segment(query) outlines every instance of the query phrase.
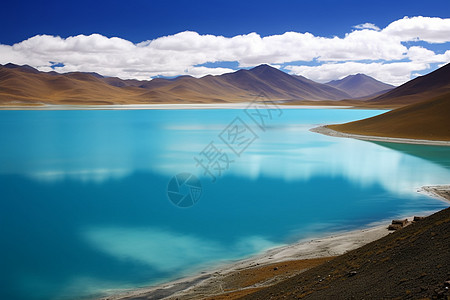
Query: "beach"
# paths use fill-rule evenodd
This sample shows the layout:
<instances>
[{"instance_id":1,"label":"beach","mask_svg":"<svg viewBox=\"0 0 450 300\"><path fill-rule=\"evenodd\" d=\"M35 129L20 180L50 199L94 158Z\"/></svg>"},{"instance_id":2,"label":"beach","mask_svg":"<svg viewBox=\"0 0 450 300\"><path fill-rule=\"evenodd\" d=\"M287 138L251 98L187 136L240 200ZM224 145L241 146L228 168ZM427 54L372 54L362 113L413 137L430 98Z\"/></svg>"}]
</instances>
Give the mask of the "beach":
<instances>
[{"instance_id":1,"label":"beach","mask_svg":"<svg viewBox=\"0 0 450 300\"><path fill-rule=\"evenodd\" d=\"M112 296L101 298L110 300L129 299L235 299L280 282L333 259L348 252L380 239L392 232L387 229L392 220L381 220L362 229L345 232L338 232L324 237L308 240L302 240L296 243L275 248L255 256L211 269L189 277L151 287L134 290L124 291ZM450 185L441 186L423 186L417 192L448 202L450 198ZM413 220L415 216L404 216L399 219Z\"/></svg>"},{"instance_id":2,"label":"beach","mask_svg":"<svg viewBox=\"0 0 450 300\"><path fill-rule=\"evenodd\" d=\"M200 103L170 104L124 104L110 105L106 104L102 105L69 105L45 104L37 105L39 104L31 105L0 105L0 110L166 110L189 109L245 109L253 102L240 102L238 103ZM294 105L284 104L279 108L286 109L343 109L354 108L353 106L343 105L345 106L329 105ZM271 102L265 105L271 106L280 105L276 102ZM262 107L265 103L258 103Z\"/></svg>"},{"instance_id":3,"label":"beach","mask_svg":"<svg viewBox=\"0 0 450 300\"><path fill-rule=\"evenodd\" d=\"M340 132L329 128L326 126L318 126L320 127L312 128L310 131L334 137L354 138L355 139L370 141L385 142L408 144L432 145L439 146L450 146L450 141L439 141L419 139L398 138L392 137L384 137L364 135L360 135Z\"/></svg>"},{"instance_id":4,"label":"beach","mask_svg":"<svg viewBox=\"0 0 450 300\"><path fill-rule=\"evenodd\" d=\"M290 245L284 246L269 250L262 254L227 265L186 278L153 287L137 290L125 292L115 296L111 296L103 299L132 299L143 296L153 299L160 299L168 297L168 299L175 299L179 297L183 299L195 299L206 298L215 294L222 293L226 290L221 287L230 285L229 280L232 274L238 274L244 270L265 272L265 267L275 265L271 268L280 268L285 265L297 264L312 267L333 257L343 254L387 235L390 232L387 230L388 222L382 224L364 229L341 233L337 233L323 238L303 241ZM259 282L253 284L243 289L265 286ZM267 283L273 283L286 277L286 273L278 279L272 278ZM307 267L290 273L292 275L296 274L307 269Z\"/></svg>"}]
</instances>

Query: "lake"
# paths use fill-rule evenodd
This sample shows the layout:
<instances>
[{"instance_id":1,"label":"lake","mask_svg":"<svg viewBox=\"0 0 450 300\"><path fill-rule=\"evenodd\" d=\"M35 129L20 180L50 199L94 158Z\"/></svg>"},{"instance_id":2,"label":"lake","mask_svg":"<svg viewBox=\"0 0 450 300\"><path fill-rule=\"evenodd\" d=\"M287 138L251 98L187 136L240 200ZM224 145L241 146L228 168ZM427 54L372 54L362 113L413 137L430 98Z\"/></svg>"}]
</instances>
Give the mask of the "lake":
<instances>
[{"instance_id":1,"label":"lake","mask_svg":"<svg viewBox=\"0 0 450 300\"><path fill-rule=\"evenodd\" d=\"M379 221L409 215L434 212L449 205L417 193L417 188L429 184L447 184L450 180L450 150L445 147L381 143L330 137L310 132L310 128L323 124L346 122L376 115L384 111L343 109L309 109L261 110L250 108L244 109L192 110L130 110L0 111L0 263L2 270L0 277L0 299L78 299L101 296L123 289L139 287L168 281L220 263L249 256L272 247L334 232L365 227Z\"/></svg>"}]
</instances>

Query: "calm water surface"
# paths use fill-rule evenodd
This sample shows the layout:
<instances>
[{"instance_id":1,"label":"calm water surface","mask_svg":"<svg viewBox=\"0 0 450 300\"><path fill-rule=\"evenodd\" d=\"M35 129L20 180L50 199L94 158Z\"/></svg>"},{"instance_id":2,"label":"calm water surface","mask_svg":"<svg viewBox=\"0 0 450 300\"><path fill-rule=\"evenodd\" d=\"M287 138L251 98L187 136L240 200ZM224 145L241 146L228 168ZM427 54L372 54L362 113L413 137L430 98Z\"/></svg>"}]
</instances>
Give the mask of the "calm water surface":
<instances>
[{"instance_id":1,"label":"calm water surface","mask_svg":"<svg viewBox=\"0 0 450 300\"><path fill-rule=\"evenodd\" d=\"M329 137L309 132L310 128L320 124L350 121L376 115L382 111L323 109L291 109L273 113L262 122L256 115L253 120L242 110L223 110L66 111L0 111L0 285L0 299L77 299L100 296L118 289L138 287L170 280L218 263L251 255L271 247L333 232L358 228L385 219L439 210L449 205L416 193L417 188L426 184L442 184L450 182L450 151L444 147L378 143ZM168 200L167 187L173 175L186 171L199 177L202 187L201 199L194 206L181 209ZM214 156L220 163L210 165L209 174L196 162L195 157L204 163Z\"/></svg>"}]
</instances>

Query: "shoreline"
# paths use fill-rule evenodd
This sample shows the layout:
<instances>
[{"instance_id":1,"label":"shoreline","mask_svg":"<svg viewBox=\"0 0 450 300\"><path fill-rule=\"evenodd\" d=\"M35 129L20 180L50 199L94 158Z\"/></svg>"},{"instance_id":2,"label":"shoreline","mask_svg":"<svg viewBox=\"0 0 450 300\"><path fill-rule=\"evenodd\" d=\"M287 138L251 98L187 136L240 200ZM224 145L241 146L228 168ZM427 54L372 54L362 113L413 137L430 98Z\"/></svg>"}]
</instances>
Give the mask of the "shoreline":
<instances>
[{"instance_id":1,"label":"shoreline","mask_svg":"<svg viewBox=\"0 0 450 300\"><path fill-rule=\"evenodd\" d=\"M450 184L448 185L432 185L422 186L417 192L425 195L445 202L448 203L450 202Z\"/></svg>"},{"instance_id":2,"label":"shoreline","mask_svg":"<svg viewBox=\"0 0 450 300\"><path fill-rule=\"evenodd\" d=\"M374 136L352 134L340 132L329 128L325 125L310 129L311 132L319 133L325 135L334 137L351 138L355 139L368 141L387 142L407 144L432 145L435 146L450 146L450 141L440 141L417 139L402 138Z\"/></svg>"},{"instance_id":3,"label":"shoreline","mask_svg":"<svg viewBox=\"0 0 450 300\"><path fill-rule=\"evenodd\" d=\"M225 277L237 271L246 270L257 267L261 267L276 263L298 260L307 260L311 259L338 256L352 250L378 239L388 234L387 223L382 225L377 225L372 227L327 235L325 237L299 241L295 243L269 249L259 254L233 262L226 263L196 274L158 285L121 292L115 295L106 296L99 299L118 300L130 299L143 296L158 299L169 299L184 296L197 290L214 289L220 279ZM213 296L213 294L201 296Z\"/></svg>"},{"instance_id":4,"label":"shoreline","mask_svg":"<svg viewBox=\"0 0 450 300\"><path fill-rule=\"evenodd\" d=\"M390 219L366 225L367 227L355 230L330 233L323 237L311 239L304 239L294 243L270 249L245 259L227 263L197 273L193 275L181 278L168 282L148 287L118 291L114 294L100 298L112 300L139 299L145 297L151 299L200 299L235 293L243 293L268 286L287 278L274 275L264 282L245 287L232 290L223 288L231 278L243 272L258 273L262 269L282 263L287 267L291 264L300 264L319 259L329 260L381 238L391 233L387 228L390 223ZM420 187L417 192L450 203L450 185L434 185ZM312 267L300 269L290 275L296 275ZM401 216L397 218L412 220L414 216ZM272 269L278 270L278 266Z\"/></svg>"},{"instance_id":5,"label":"shoreline","mask_svg":"<svg viewBox=\"0 0 450 300\"><path fill-rule=\"evenodd\" d=\"M0 110L161 110L184 109L246 109L251 102L239 102L237 103L197 103L175 104L117 104L111 105L107 104L101 105L51 105L45 104L41 105L19 106L10 105L10 106L0 106ZM345 106L331 105L287 105L274 102L280 109L300 109L298 108L307 109L343 109L356 108L350 105ZM381 109L379 108L371 108L374 109Z\"/></svg>"}]
</instances>

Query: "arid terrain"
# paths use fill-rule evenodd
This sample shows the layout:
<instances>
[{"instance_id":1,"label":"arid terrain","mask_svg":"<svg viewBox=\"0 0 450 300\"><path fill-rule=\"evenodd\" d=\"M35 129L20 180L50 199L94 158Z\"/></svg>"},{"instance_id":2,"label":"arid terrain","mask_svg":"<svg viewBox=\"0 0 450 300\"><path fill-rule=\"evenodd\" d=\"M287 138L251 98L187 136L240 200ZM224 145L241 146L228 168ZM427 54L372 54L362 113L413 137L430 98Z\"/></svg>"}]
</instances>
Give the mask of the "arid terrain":
<instances>
[{"instance_id":1,"label":"arid terrain","mask_svg":"<svg viewBox=\"0 0 450 300\"><path fill-rule=\"evenodd\" d=\"M448 299L450 282L449 266L450 260L450 209L446 209L385 237L330 261L278 284L247 295L244 299L360 299L364 298L373 299L389 298L404 299L435 298Z\"/></svg>"},{"instance_id":2,"label":"arid terrain","mask_svg":"<svg viewBox=\"0 0 450 300\"><path fill-rule=\"evenodd\" d=\"M368 104L376 104L382 106L386 104L394 106L402 103L407 105L393 110L381 115L366 119L343 124L329 125L327 127L333 130L344 133L368 136L416 139L442 141L450 141L450 63L433 72L410 81L380 96L364 102Z\"/></svg>"},{"instance_id":3,"label":"arid terrain","mask_svg":"<svg viewBox=\"0 0 450 300\"><path fill-rule=\"evenodd\" d=\"M393 110L381 115L366 119L349 123L336 125L329 125L328 127L334 130L352 134L387 137L394 137L415 139L436 140L441 140L450 141L450 93L448 93L429 100L413 104Z\"/></svg>"},{"instance_id":4,"label":"arid terrain","mask_svg":"<svg viewBox=\"0 0 450 300\"><path fill-rule=\"evenodd\" d=\"M301 76L293 76L267 65L261 65L250 70L242 69L235 72L216 76L209 75L199 78L188 76L182 76L171 79L159 78L147 81L125 80L113 77L104 77L95 73L84 73L78 72L61 74L54 72L41 72L31 67L8 64L0 67L0 105L13 106L52 104L64 105L145 104L156 103L165 104L176 103L180 104L189 103L225 103L248 102L257 99L262 101L267 100L286 102L299 101L328 101L333 102L346 99L352 99L354 94L366 96L375 92L380 92L392 87L367 76L358 79L345 80L345 89L336 88L331 85L318 83ZM336 105L347 105L344 103Z\"/></svg>"}]
</instances>

